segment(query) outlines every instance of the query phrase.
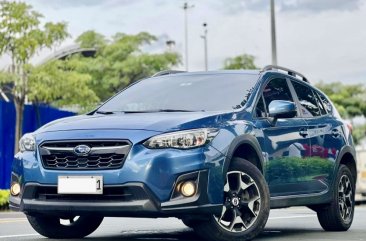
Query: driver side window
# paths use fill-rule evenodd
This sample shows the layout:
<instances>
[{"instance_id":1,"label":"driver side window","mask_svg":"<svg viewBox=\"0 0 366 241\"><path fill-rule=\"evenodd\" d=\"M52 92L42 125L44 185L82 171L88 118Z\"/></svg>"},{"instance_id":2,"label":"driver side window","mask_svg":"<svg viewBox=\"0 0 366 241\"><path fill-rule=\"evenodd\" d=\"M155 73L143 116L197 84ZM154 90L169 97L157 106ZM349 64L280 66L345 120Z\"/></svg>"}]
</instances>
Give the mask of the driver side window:
<instances>
[{"instance_id":1,"label":"driver side window","mask_svg":"<svg viewBox=\"0 0 366 241\"><path fill-rule=\"evenodd\" d=\"M277 78L279 79L274 79L269 82L266 86L263 91L263 95L264 101L266 108L266 110L268 110L269 104L274 100L282 100L294 102L292 95L287 83L286 79L285 79Z\"/></svg>"}]
</instances>

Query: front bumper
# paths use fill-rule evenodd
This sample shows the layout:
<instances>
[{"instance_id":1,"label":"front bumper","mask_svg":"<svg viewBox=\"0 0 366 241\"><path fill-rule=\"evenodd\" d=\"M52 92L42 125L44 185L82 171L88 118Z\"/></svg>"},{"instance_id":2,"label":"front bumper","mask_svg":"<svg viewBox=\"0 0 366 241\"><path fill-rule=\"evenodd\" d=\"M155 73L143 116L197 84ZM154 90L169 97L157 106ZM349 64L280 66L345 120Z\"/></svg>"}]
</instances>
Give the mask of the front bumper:
<instances>
[{"instance_id":1,"label":"front bumper","mask_svg":"<svg viewBox=\"0 0 366 241\"><path fill-rule=\"evenodd\" d=\"M45 141L62 140L83 140L116 139L116 137L136 137L128 139L132 142L132 147L121 168L108 170L54 170L46 169L40 160L39 151L19 153L15 156L12 168L12 182L16 181L21 184L22 192L19 197L11 197L10 202L12 209L18 210L28 213L41 213L48 214L52 213L69 214L97 213L105 216L138 217L154 217L179 216L185 213L189 214L220 213L223 197L222 187L224 182L222 173L225 156L211 145L207 145L201 148L186 150L166 149L162 150L158 149L154 150L148 149L141 144L145 139L150 137L153 133L141 130L118 130L86 131L81 130L77 131L66 131L38 134L36 139L37 145ZM108 197L96 199L88 198L83 200L72 197L62 197L55 192L59 175L73 176L71 175L103 176L104 189L123 188L135 188L145 197L128 200L122 200ZM198 191L195 196L187 198L177 198L174 194L175 186L180 177L191 173L199 173ZM38 191L48 189L48 193L54 194L53 198L38 195Z\"/></svg>"},{"instance_id":2,"label":"front bumper","mask_svg":"<svg viewBox=\"0 0 366 241\"><path fill-rule=\"evenodd\" d=\"M57 186L53 185L44 185L37 183L28 183L24 185L21 197L10 197L10 209L17 211L21 211L27 214L37 215L38 214L50 214L62 216L69 215L76 215L91 214L114 217L167 217L172 216L179 217L209 214L220 214L222 206L218 204L209 204L207 192L208 171L199 171L197 175L197 191L195 195L188 198L180 197L176 197L166 202L161 203L149 189L147 186L141 183L130 183L122 185L108 185L104 186L104 195L63 195L57 194Z\"/></svg>"}]
</instances>

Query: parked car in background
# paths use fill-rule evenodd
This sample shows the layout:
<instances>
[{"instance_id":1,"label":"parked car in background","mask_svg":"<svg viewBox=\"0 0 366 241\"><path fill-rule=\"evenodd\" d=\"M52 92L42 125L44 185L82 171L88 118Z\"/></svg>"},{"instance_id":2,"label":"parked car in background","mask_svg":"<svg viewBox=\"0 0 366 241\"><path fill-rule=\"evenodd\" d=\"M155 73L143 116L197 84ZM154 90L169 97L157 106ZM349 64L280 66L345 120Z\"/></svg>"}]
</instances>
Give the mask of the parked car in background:
<instances>
[{"instance_id":1,"label":"parked car in background","mask_svg":"<svg viewBox=\"0 0 366 241\"><path fill-rule=\"evenodd\" d=\"M40 234L50 238L80 238L88 235L98 228L104 217L177 217L207 240L222 241L236 240L240 241L253 239L263 230L268 218L270 209L294 206L306 206L317 212L320 225L327 231L347 231L352 224L354 213L355 184L357 177L355 150L349 130L326 95L311 85L304 76L294 71L276 66L269 66L260 71L221 71L185 73L173 71L166 71L138 82L123 90L94 111L84 115L59 120L46 125L34 132L24 135L20 142L21 151L15 155L12 169L11 208L24 212L33 228ZM68 224L59 220L69 220Z\"/></svg>"},{"instance_id":2,"label":"parked car in background","mask_svg":"<svg viewBox=\"0 0 366 241\"><path fill-rule=\"evenodd\" d=\"M357 157L358 163L357 161L358 177L356 191L357 193L362 195L362 200L365 196L366 198L366 149L362 148L361 148L357 150Z\"/></svg>"}]
</instances>

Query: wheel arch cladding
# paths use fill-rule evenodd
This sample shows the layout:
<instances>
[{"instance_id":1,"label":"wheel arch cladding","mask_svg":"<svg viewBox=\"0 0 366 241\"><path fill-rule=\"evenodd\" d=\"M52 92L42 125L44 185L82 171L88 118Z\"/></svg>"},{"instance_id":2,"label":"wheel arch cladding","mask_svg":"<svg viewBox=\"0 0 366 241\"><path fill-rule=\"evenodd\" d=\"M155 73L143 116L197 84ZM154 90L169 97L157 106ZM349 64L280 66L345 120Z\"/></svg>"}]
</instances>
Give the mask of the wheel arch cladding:
<instances>
[{"instance_id":1,"label":"wheel arch cladding","mask_svg":"<svg viewBox=\"0 0 366 241\"><path fill-rule=\"evenodd\" d=\"M224 175L226 175L230 165L233 158L236 157L242 158L247 160L257 167L261 172L263 175L264 169L264 162L262 153L259 142L257 140L254 136L248 134L244 134L235 138L232 142L228 150L224 166Z\"/></svg>"},{"instance_id":2,"label":"wheel arch cladding","mask_svg":"<svg viewBox=\"0 0 366 241\"><path fill-rule=\"evenodd\" d=\"M349 152L344 152L340 159L340 161L338 167L339 169L339 165L345 165L349 168L351 172L355 182L356 182L357 178L357 170L356 161L353 155Z\"/></svg>"}]
</instances>

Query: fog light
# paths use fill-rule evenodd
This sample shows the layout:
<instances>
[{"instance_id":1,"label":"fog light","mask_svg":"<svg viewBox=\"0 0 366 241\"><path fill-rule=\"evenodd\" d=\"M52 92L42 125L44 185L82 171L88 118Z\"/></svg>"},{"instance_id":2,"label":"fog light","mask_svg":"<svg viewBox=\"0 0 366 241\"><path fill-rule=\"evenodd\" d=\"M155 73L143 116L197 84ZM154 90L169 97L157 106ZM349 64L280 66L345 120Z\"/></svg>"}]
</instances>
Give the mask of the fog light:
<instances>
[{"instance_id":1,"label":"fog light","mask_svg":"<svg viewBox=\"0 0 366 241\"><path fill-rule=\"evenodd\" d=\"M180 192L181 192L183 196L188 197L190 197L194 195L196 191L196 184L192 181L188 181L181 184Z\"/></svg>"},{"instance_id":2,"label":"fog light","mask_svg":"<svg viewBox=\"0 0 366 241\"><path fill-rule=\"evenodd\" d=\"M12 184L11 187L10 191L13 196L15 196L19 195L21 189L19 183L16 183L16 182Z\"/></svg>"}]
</instances>

